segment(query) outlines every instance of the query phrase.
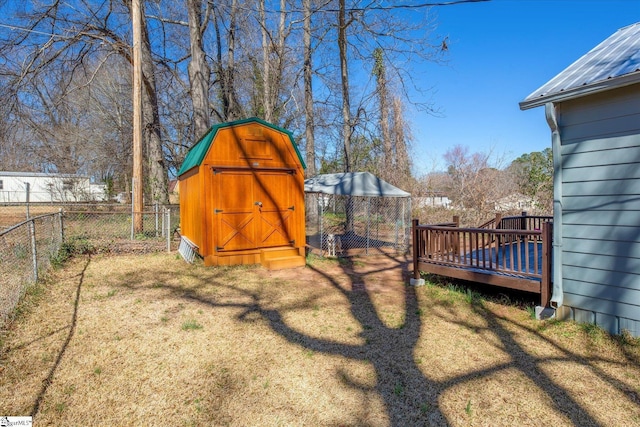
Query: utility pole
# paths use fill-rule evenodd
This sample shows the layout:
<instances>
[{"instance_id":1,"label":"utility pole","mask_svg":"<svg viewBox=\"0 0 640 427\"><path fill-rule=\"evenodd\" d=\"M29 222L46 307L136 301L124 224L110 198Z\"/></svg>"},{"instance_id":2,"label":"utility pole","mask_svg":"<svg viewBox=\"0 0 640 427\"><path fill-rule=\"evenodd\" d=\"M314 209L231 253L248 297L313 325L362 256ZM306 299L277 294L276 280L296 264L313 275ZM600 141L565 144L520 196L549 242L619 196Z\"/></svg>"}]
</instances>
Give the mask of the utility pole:
<instances>
[{"instance_id":1,"label":"utility pole","mask_svg":"<svg viewBox=\"0 0 640 427\"><path fill-rule=\"evenodd\" d=\"M133 51L133 166L132 195L133 217L133 226L135 234L140 234L143 230L143 219L142 215L143 207L143 176L142 143L143 138L142 129L142 66L141 62L142 52L141 46L142 38L142 21L141 0L132 0Z\"/></svg>"}]
</instances>

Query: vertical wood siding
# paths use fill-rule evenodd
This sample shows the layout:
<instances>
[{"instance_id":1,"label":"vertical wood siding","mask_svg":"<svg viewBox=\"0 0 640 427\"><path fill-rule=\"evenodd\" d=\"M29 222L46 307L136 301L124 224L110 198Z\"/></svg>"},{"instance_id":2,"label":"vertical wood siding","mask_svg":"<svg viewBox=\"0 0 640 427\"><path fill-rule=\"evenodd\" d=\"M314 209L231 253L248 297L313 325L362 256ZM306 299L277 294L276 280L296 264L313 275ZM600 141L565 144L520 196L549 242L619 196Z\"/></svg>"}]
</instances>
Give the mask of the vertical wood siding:
<instances>
[{"instance_id":1,"label":"vertical wood siding","mask_svg":"<svg viewBox=\"0 0 640 427\"><path fill-rule=\"evenodd\" d=\"M184 174L180 178L180 191L179 195L180 199L180 226L181 234L186 236L201 249L203 248L202 233L202 221L200 221L200 213L202 210L202 197L193 196L201 193L200 176L198 173L198 168L193 168L192 170Z\"/></svg>"},{"instance_id":2,"label":"vertical wood siding","mask_svg":"<svg viewBox=\"0 0 640 427\"><path fill-rule=\"evenodd\" d=\"M620 333L622 329L628 329L635 335L640 335L640 83L612 91L562 103L559 108L559 123L562 141L563 199L563 215L561 219L563 230L563 262L562 269L565 305L571 307L574 319L594 321L611 332Z\"/></svg>"},{"instance_id":3,"label":"vertical wood siding","mask_svg":"<svg viewBox=\"0 0 640 427\"><path fill-rule=\"evenodd\" d=\"M199 254L205 258L205 263L210 262L220 265L260 262L260 250L266 248L294 246L304 255L305 239L304 195L304 172L302 163L289 136L285 133L256 122L244 122L237 125L222 128L218 130L200 164L180 176L181 229L184 235L199 246Z\"/></svg>"}]
</instances>

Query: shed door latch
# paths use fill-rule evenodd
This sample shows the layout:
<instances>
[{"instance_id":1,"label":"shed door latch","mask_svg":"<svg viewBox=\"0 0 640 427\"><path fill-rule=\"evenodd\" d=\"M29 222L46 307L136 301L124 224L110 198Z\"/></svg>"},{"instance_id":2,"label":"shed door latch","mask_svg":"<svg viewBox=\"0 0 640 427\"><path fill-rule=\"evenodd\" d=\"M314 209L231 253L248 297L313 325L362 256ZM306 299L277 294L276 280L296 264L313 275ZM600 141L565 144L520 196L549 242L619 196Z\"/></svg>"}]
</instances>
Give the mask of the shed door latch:
<instances>
[{"instance_id":1,"label":"shed door latch","mask_svg":"<svg viewBox=\"0 0 640 427\"><path fill-rule=\"evenodd\" d=\"M288 207L288 210L295 211L295 205L291 205L293 206Z\"/></svg>"}]
</instances>

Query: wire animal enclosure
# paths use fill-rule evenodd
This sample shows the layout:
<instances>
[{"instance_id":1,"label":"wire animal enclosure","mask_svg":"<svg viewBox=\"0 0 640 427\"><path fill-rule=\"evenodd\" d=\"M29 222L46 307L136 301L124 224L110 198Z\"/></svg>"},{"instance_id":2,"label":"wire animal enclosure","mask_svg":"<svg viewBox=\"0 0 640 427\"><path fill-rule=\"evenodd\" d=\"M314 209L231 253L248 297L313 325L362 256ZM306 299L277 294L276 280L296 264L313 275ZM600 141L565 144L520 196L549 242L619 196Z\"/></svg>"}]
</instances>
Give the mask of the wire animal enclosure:
<instances>
[{"instance_id":1,"label":"wire animal enclosure","mask_svg":"<svg viewBox=\"0 0 640 427\"><path fill-rule=\"evenodd\" d=\"M306 193L306 207L307 217L306 224L307 244L311 252L325 257L344 257L356 255L368 255L374 253L403 253L409 250L411 227L411 197L371 197L340 195L332 195L320 193Z\"/></svg>"}]
</instances>

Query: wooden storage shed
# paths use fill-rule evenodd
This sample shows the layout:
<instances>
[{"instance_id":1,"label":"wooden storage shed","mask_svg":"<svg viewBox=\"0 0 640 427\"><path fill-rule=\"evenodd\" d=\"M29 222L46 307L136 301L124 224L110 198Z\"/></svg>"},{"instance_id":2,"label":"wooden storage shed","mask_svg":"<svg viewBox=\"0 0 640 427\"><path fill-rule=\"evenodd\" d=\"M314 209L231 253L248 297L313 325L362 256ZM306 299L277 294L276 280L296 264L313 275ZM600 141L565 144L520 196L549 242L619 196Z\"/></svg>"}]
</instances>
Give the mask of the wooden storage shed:
<instances>
[{"instance_id":1,"label":"wooden storage shed","mask_svg":"<svg viewBox=\"0 0 640 427\"><path fill-rule=\"evenodd\" d=\"M617 31L520 103L522 109L545 106L546 119L551 129L554 167L553 287L551 305L557 308L557 316L597 324L612 333L621 333L624 329L640 337L640 167L640 22Z\"/></svg>"},{"instance_id":2,"label":"wooden storage shed","mask_svg":"<svg viewBox=\"0 0 640 427\"><path fill-rule=\"evenodd\" d=\"M207 265L263 264L267 268L274 269L305 266L304 161L290 132L257 118L243 120L215 125L190 149L178 174L180 190L180 221L181 234L192 243Z\"/></svg>"}]
</instances>

